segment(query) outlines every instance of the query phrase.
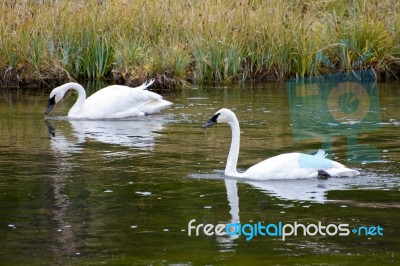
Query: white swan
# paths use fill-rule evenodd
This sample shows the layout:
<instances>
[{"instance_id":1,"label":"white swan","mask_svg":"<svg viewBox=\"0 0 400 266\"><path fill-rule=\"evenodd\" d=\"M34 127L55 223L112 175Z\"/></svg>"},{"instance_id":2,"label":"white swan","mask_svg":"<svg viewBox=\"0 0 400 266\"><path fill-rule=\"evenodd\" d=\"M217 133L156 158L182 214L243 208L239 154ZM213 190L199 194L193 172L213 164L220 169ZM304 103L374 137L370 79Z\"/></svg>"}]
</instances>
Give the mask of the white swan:
<instances>
[{"instance_id":1,"label":"white swan","mask_svg":"<svg viewBox=\"0 0 400 266\"><path fill-rule=\"evenodd\" d=\"M78 98L76 102L71 108L68 114L68 118L89 119L110 119L121 118L154 113L169 107L172 103L163 99L162 96L156 93L146 90L154 81L154 79L135 88L121 85L113 85L103 88L87 98L84 88L79 83L67 83L56 88L51 91L49 100L45 115L46 115L51 111L55 104L61 100L66 92L71 89L76 90L78 94Z\"/></svg>"},{"instance_id":2,"label":"white swan","mask_svg":"<svg viewBox=\"0 0 400 266\"><path fill-rule=\"evenodd\" d=\"M240 142L240 129L238 120L235 114L231 110L223 108L217 111L213 117L201 127L206 128L218 123L226 123L230 125L232 132L232 139L229 153L225 170L225 175L234 177L238 177L256 180L281 179L286 179L309 178L321 176L327 177L332 176L353 176L360 175L358 171L350 169L339 163L325 158L326 155L324 151L320 150L314 155L298 153L292 153L282 154L265 160L251 167L245 173L238 173L236 168L238 159Z\"/></svg>"}]
</instances>

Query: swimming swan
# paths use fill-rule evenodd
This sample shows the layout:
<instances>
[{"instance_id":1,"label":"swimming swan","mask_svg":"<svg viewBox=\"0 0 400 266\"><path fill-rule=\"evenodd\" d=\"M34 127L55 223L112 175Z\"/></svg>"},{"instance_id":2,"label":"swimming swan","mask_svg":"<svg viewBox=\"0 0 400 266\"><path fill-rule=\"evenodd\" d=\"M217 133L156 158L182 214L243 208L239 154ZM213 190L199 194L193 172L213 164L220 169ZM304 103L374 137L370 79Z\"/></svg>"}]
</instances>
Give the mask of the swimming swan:
<instances>
[{"instance_id":1,"label":"swimming swan","mask_svg":"<svg viewBox=\"0 0 400 266\"><path fill-rule=\"evenodd\" d=\"M140 86L133 88L121 85L113 85L103 88L87 98L84 88L79 83L67 83L56 88L51 91L47 108L44 115L46 115L53 109L54 105L62 99L67 91L71 89L76 90L78 94L78 98L76 102L71 108L68 114L68 118L89 119L108 119L121 118L154 113L169 107L172 103L163 99L162 96L156 93L146 90L146 88L153 84L154 80L144 83Z\"/></svg>"},{"instance_id":2,"label":"swimming swan","mask_svg":"<svg viewBox=\"0 0 400 266\"><path fill-rule=\"evenodd\" d=\"M207 128L217 123L226 123L231 126L232 134L232 139L229 153L225 170L225 175L256 180L281 179L311 178L321 176L327 177L332 176L347 176L347 177L359 175L358 171L350 169L339 163L325 158L326 154L323 150L319 150L315 155L304 154L300 153L288 153L279 155L265 160L249 168L245 173L237 173L237 164L239 152L240 140L240 129L238 120L236 116L231 110L223 108L216 112L214 116L206 123L201 127Z\"/></svg>"}]
</instances>

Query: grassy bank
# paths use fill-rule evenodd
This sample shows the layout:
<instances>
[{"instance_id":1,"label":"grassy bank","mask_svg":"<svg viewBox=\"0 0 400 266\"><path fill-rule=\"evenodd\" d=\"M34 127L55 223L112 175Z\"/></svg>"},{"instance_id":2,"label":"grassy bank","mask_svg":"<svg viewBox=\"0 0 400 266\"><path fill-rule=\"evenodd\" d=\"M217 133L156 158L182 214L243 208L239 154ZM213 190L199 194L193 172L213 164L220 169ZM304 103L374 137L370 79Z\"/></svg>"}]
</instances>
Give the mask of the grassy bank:
<instances>
[{"instance_id":1,"label":"grassy bank","mask_svg":"<svg viewBox=\"0 0 400 266\"><path fill-rule=\"evenodd\" d=\"M147 0L88 0L84 1L64 0L49 1L37 0L3 0L0 6L0 84L55 83L71 79L112 79L119 83L134 85L150 77L156 77L160 84L173 87L185 82L231 82L255 80L284 80L288 78L303 77L362 68L373 67L380 78L399 78L400 60L400 2L396 0L377 1L359 0L283 0L279 1L267 0L171 0L167 1Z\"/></svg>"}]
</instances>

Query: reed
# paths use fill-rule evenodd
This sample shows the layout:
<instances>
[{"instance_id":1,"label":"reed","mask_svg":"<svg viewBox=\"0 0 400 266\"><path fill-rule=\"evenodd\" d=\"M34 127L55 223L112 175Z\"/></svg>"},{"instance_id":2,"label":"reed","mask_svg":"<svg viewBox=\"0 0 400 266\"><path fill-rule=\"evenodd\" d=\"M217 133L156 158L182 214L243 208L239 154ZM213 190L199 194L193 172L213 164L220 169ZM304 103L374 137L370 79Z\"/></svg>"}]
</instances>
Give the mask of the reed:
<instances>
[{"instance_id":1,"label":"reed","mask_svg":"<svg viewBox=\"0 0 400 266\"><path fill-rule=\"evenodd\" d=\"M378 1L360 0L329 0L293 1L251 0L159 1L153 0L119 1L107 0L100 4L97 0L75 1L71 0L45 1L5 0L0 5L0 72L3 83L7 78L23 77L21 81L38 80L53 76L78 79L115 79L121 82L140 82L150 77L156 77L161 83L179 80L191 80L195 82L208 82L213 81L229 83L238 81L299 78L341 71L349 71L370 66L387 76L399 77L400 55L400 3L395 0ZM12 72L16 75L4 75Z\"/></svg>"}]
</instances>

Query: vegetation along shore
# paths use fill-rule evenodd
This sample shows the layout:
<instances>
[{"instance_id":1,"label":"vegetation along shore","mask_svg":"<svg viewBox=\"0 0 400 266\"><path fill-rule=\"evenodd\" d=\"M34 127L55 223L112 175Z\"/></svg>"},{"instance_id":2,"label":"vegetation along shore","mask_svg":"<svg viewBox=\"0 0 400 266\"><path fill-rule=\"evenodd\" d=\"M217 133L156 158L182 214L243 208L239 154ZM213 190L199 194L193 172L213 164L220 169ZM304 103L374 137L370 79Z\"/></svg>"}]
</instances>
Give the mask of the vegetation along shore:
<instances>
[{"instance_id":1,"label":"vegetation along shore","mask_svg":"<svg viewBox=\"0 0 400 266\"><path fill-rule=\"evenodd\" d=\"M160 86L175 88L187 83L218 82L228 83L246 81L285 80L289 78L299 78L351 70L374 68L379 79L400 79L400 2L396 0L276 0L169 0L165 1L147 0L2 0L0 6L0 86L10 86L54 84L66 81L86 79L106 79L120 84L137 85L150 78L155 78Z\"/></svg>"}]
</instances>

